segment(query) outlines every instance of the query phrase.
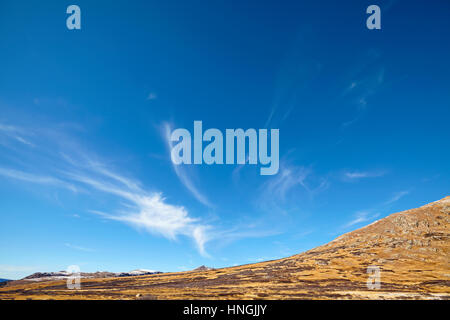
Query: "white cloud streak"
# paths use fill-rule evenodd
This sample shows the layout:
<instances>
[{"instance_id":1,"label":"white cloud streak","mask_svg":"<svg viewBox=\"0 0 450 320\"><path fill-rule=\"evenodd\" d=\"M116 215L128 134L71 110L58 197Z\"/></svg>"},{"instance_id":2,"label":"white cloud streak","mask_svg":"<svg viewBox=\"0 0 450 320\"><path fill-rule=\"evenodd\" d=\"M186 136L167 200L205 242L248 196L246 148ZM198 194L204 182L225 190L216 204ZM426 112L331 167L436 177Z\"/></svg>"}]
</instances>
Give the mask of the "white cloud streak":
<instances>
[{"instance_id":1,"label":"white cloud streak","mask_svg":"<svg viewBox=\"0 0 450 320\"><path fill-rule=\"evenodd\" d=\"M34 148L34 144L29 141L22 136L27 135L27 133L21 128L11 125L0 124L0 133L21 143Z\"/></svg>"},{"instance_id":2,"label":"white cloud streak","mask_svg":"<svg viewBox=\"0 0 450 320\"><path fill-rule=\"evenodd\" d=\"M16 170L7 168L0 168L0 175L6 177L14 179L38 184L51 185L59 187L63 187L75 192L79 191L74 185L65 181L49 176L45 176L37 175Z\"/></svg>"},{"instance_id":3,"label":"white cloud streak","mask_svg":"<svg viewBox=\"0 0 450 320\"><path fill-rule=\"evenodd\" d=\"M279 174L270 179L265 185L265 196L270 195L269 198L276 198L282 201L284 201L289 193L295 188L300 186L307 192L309 196L313 196L325 190L329 187L329 181L325 178L320 178L315 187L311 187L307 180L312 178L313 173L311 169L301 166L288 165L284 161L280 167Z\"/></svg>"},{"instance_id":4,"label":"white cloud streak","mask_svg":"<svg viewBox=\"0 0 450 320\"><path fill-rule=\"evenodd\" d=\"M379 213L372 214L368 211L358 211L355 215L353 219L346 224L345 223L344 228L347 228L355 225L358 224L372 220L379 216Z\"/></svg>"},{"instance_id":5,"label":"white cloud streak","mask_svg":"<svg viewBox=\"0 0 450 320\"><path fill-rule=\"evenodd\" d=\"M67 141L64 152L53 152L53 157L56 153L57 158L51 158L49 163L43 164L40 171L45 170L46 164L50 166L48 170L54 174L37 174L10 168L0 167L0 176L25 182L69 189L75 192L79 190L91 190L113 195L119 199L121 204L120 210L101 214L103 218L122 222L137 228L142 229L153 234L161 235L169 239L175 239L179 236L190 237L195 243L200 253L206 256L205 244L211 239L207 233L211 227L190 216L186 208L170 204L160 192L151 192L143 188L139 182L119 174L99 161L95 161L89 156L78 148L72 150L66 147L71 144ZM0 130L6 132L20 132L21 128L1 125ZM196 194L201 199L200 194Z\"/></svg>"},{"instance_id":6,"label":"white cloud streak","mask_svg":"<svg viewBox=\"0 0 450 320\"><path fill-rule=\"evenodd\" d=\"M32 154L24 152L18 154L25 159L14 168L0 167L0 177L47 186L53 186L71 190L75 192L82 191L82 195L89 197L100 196L98 192L104 195L112 195L114 203L108 202L108 208L92 208L88 211L96 214L104 219L120 222L141 230L173 240L181 236L191 238L200 254L208 256L205 247L207 243L218 240L227 242L242 238L253 237L263 237L273 233L272 227L270 232L252 229L247 227L241 228L232 228L228 230L215 228L203 219L192 216L184 206L169 203L162 193L157 191L150 191L143 186L141 182L123 175L111 166L106 164L82 149L80 145L68 135L50 130L39 131L35 130L35 135L46 142L38 145ZM211 206L207 198L198 190L180 167L174 166L176 174L185 187L203 204ZM35 164L35 158L39 159L39 174L26 169L27 162ZM79 246L67 243L65 247L82 250ZM18 127L4 127L0 130L22 130ZM64 138L64 143L60 143L62 134ZM14 153L22 151L14 149Z\"/></svg>"},{"instance_id":7,"label":"white cloud streak","mask_svg":"<svg viewBox=\"0 0 450 320\"><path fill-rule=\"evenodd\" d=\"M123 209L118 213L110 214L102 213L103 217L109 219L123 222L138 228L142 228L153 234L160 234L169 239L176 239L178 235L184 235L192 238L195 242L198 249L201 254L206 255L205 244L209 239L206 233L210 228L210 226L202 224L196 219L189 216L188 212L184 207L168 204L166 200L161 193L148 192L138 187L138 183L105 169L101 169L96 172L77 174L70 172L65 173L66 177L72 181L84 184L99 191L117 196L128 202L127 209ZM16 170L0 168L0 175L15 179L33 183L63 187L76 191L76 187L72 184L56 178L45 176L39 176ZM97 173L109 179L109 181L102 180L98 178L93 178Z\"/></svg>"},{"instance_id":8,"label":"white cloud streak","mask_svg":"<svg viewBox=\"0 0 450 320\"><path fill-rule=\"evenodd\" d=\"M379 66L376 71L371 71L368 69L370 64L366 63L364 65L360 66L352 76L353 79L349 81L350 83L345 88L342 93L342 97L344 97L352 104L356 106L356 115L351 119L342 123L340 127L344 128L349 127L361 119L368 106L369 98L378 92L378 91L383 85L385 81L385 69L383 66ZM379 55L377 54L373 55L369 60L371 62L373 58L377 59Z\"/></svg>"},{"instance_id":9,"label":"white cloud streak","mask_svg":"<svg viewBox=\"0 0 450 320\"><path fill-rule=\"evenodd\" d=\"M401 191L396 193L387 201L383 204L387 205L391 204L399 200L406 195L409 194L409 191L408 191L404 190L406 191Z\"/></svg>"},{"instance_id":10,"label":"white cloud streak","mask_svg":"<svg viewBox=\"0 0 450 320\"><path fill-rule=\"evenodd\" d=\"M182 235L190 237L194 240L199 251L203 255L207 255L205 248L205 243L210 239L206 234L210 226L202 224L198 220L189 216L188 212L184 207L172 205L168 203L161 193L149 192L140 188L138 183L106 169L97 165L98 170L81 173L65 172L66 178L74 183L81 183L96 190L114 195L128 202L126 207L117 213L100 213L103 218L119 221L147 231L153 234L159 234L170 239L176 239L178 235ZM24 181L40 184L60 186L65 187L74 185L56 178L45 176L38 176L16 170L0 168L0 175Z\"/></svg>"},{"instance_id":11,"label":"white cloud streak","mask_svg":"<svg viewBox=\"0 0 450 320\"><path fill-rule=\"evenodd\" d=\"M379 177L383 176L387 173L383 171L375 171L371 172L367 171L350 171L344 173L344 178L348 180L356 180L364 178L368 178Z\"/></svg>"},{"instance_id":12,"label":"white cloud streak","mask_svg":"<svg viewBox=\"0 0 450 320\"><path fill-rule=\"evenodd\" d=\"M149 192L141 188L139 183L111 171L100 164L96 163L94 167L94 173L99 175L104 178L97 178L84 174L66 173L70 178L100 191L114 195L128 202L126 208L117 213L106 213L95 211L105 218L122 222L153 234L159 234L169 239L175 240L179 234L192 238L194 240L199 251L203 255L207 255L205 248L205 244L209 239L206 233L211 227L200 223L200 221L189 216L188 211L183 207L169 204L162 194L157 192Z\"/></svg>"},{"instance_id":13,"label":"white cloud streak","mask_svg":"<svg viewBox=\"0 0 450 320\"><path fill-rule=\"evenodd\" d=\"M90 252L94 252L94 250L90 248L80 246L71 244L69 243L65 243L64 245L69 248L74 249L79 251Z\"/></svg>"},{"instance_id":14,"label":"white cloud streak","mask_svg":"<svg viewBox=\"0 0 450 320\"><path fill-rule=\"evenodd\" d=\"M206 196L197 188L188 174L181 165L176 165L171 162L173 169L180 181L186 188L194 197L196 199L201 203L206 206L212 208L213 206ZM172 131L171 125L168 123L163 123L163 133L166 144L167 143L169 154L173 148L173 144L170 139L170 135ZM170 158L170 153L169 156Z\"/></svg>"},{"instance_id":15,"label":"white cloud streak","mask_svg":"<svg viewBox=\"0 0 450 320\"><path fill-rule=\"evenodd\" d=\"M267 192L274 195L278 196L280 199L285 200L286 194L293 188L299 185L303 187L308 190L309 189L306 185L306 179L310 173L309 169L302 167L289 167L283 166L278 174L272 180L268 181L267 186Z\"/></svg>"}]
</instances>

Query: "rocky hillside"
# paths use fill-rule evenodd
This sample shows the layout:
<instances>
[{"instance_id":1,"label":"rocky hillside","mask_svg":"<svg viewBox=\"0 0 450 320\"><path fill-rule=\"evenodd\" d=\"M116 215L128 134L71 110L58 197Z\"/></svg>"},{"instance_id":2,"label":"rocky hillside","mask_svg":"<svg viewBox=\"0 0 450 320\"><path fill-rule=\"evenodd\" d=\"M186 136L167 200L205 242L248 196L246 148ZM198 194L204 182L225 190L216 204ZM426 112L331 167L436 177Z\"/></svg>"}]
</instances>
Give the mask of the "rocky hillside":
<instances>
[{"instance_id":1,"label":"rocky hillside","mask_svg":"<svg viewBox=\"0 0 450 320\"><path fill-rule=\"evenodd\" d=\"M343 235L329 243L306 252L283 259L229 268L127 277L84 279L81 283L81 290L67 290L65 281L50 281L35 283L10 282L0 290L0 299L194 299L372 299L450 299L450 196L419 208L396 213L360 229ZM369 289L367 285L368 276L367 269L370 265L379 268L380 287Z\"/></svg>"}]
</instances>

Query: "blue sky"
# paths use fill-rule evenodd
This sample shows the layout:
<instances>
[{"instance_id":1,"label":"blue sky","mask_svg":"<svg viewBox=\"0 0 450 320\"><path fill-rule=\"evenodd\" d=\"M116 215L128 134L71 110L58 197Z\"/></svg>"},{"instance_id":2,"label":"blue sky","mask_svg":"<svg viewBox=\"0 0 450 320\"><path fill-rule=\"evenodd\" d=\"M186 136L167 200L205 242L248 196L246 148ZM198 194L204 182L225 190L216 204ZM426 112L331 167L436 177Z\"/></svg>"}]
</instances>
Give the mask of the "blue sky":
<instances>
[{"instance_id":1,"label":"blue sky","mask_svg":"<svg viewBox=\"0 0 450 320\"><path fill-rule=\"evenodd\" d=\"M450 127L450 60L449 1L376 1L381 8L382 30L368 30L365 25L367 1L188 1L76 1L72 3L62 1L1 1L0 8L0 211L2 230L0 234L0 278L20 278L33 272L65 270L69 265L78 264L82 271L126 271L139 268L173 271L188 270L203 264L212 267L232 266L292 255L325 243L344 233L391 214L446 197L450 189ZM261 176L257 165L172 166L165 131L169 128L193 128L193 120L202 120L204 128L278 128L280 132L280 172L273 176ZM82 30L68 30L65 25L67 5L79 4L82 16Z\"/></svg>"}]
</instances>

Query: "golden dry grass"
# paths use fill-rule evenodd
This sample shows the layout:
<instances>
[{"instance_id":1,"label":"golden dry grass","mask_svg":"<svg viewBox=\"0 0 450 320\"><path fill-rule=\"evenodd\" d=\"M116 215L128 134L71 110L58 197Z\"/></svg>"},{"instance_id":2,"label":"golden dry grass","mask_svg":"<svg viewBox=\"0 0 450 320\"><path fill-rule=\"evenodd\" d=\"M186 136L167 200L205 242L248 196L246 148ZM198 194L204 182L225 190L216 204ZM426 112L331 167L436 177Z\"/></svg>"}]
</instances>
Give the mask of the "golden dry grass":
<instances>
[{"instance_id":1,"label":"golden dry grass","mask_svg":"<svg viewBox=\"0 0 450 320\"><path fill-rule=\"evenodd\" d=\"M82 279L81 290L67 290L65 281L47 281L43 282L13 281L0 289L0 299L449 299L450 295L449 241L450 209L450 196L422 207L393 214L370 225L342 236L327 244L297 255L282 259L228 268L204 271L169 273L133 277ZM381 289L369 290L366 285L368 276L366 272L368 265L380 266L381 272Z\"/></svg>"}]
</instances>

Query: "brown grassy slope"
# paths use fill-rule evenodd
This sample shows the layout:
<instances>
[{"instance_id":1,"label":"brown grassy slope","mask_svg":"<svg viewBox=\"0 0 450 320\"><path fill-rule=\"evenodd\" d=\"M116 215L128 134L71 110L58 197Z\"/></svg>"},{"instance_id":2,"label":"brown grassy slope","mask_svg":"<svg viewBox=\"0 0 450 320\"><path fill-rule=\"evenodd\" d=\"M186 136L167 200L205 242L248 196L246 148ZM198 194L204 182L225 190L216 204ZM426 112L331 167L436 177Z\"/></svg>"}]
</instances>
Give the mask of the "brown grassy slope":
<instances>
[{"instance_id":1,"label":"brown grassy slope","mask_svg":"<svg viewBox=\"0 0 450 320\"><path fill-rule=\"evenodd\" d=\"M0 299L152 299L335 299L376 299L380 298L391 299L450 299L450 265L449 257L450 235L450 196L419 208L396 213L362 228L344 235L327 244L303 253L283 259L229 268L194 272L168 273L148 276L82 280L80 291L67 290L65 281L52 281L36 283L12 282L0 289ZM366 268L370 265L380 266L381 272L381 288L377 290L369 290L366 285L367 277Z\"/></svg>"}]
</instances>

